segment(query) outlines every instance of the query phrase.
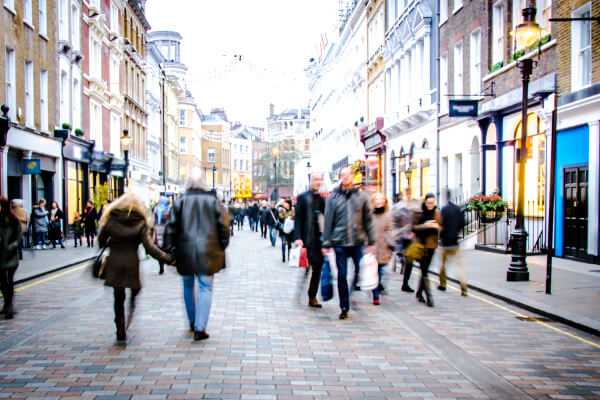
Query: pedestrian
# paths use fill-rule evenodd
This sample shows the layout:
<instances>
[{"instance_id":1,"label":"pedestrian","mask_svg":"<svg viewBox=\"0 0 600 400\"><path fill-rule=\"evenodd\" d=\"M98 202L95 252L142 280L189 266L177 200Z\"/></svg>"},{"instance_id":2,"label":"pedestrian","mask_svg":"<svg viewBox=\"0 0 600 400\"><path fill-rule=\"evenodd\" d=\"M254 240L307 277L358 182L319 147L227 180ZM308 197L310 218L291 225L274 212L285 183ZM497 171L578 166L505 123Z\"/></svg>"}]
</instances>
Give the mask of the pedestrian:
<instances>
[{"instance_id":1,"label":"pedestrian","mask_svg":"<svg viewBox=\"0 0 600 400\"><path fill-rule=\"evenodd\" d=\"M244 206L242 205L236 205L236 219L238 227L238 231L243 229L244 217L245 217Z\"/></svg>"},{"instance_id":2,"label":"pedestrian","mask_svg":"<svg viewBox=\"0 0 600 400\"><path fill-rule=\"evenodd\" d=\"M442 228L440 236L442 245L442 252L440 272L439 276L440 280L439 290L446 291L447 276L446 275L446 265L448 258L452 257L457 265L461 289L461 295L467 297L466 267L461 261L458 239L459 232L464 228L464 212L455 204L450 200L448 204L443 207L441 211L441 224Z\"/></svg>"},{"instance_id":3,"label":"pedestrian","mask_svg":"<svg viewBox=\"0 0 600 400\"><path fill-rule=\"evenodd\" d=\"M252 225L252 229L254 232L258 232L259 218L259 207L257 202L253 202L250 213L253 221Z\"/></svg>"},{"instance_id":4,"label":"pedestrian","mask_svg":"<svg viewBox=\"0 0 600 400\"><path fill-rule=\"evenodd\" d=\"M46 235L48 232L48 216L47 212L45 208L46 200L42 198L39 200L38 204L33 207L31 219L32 229L34 237L35 249L46 249Z\"/></svg>"},{"instance_id":5,"label":"pedestrian","mask_svg":"<svg viewBox=\"0 0 600 400\"><path fill-rule=\"evenodd\" d=\"M49 221L49 237L52 243L54 249L56 247L56 242L58 241L62 249L66 248L63 243L63 232L64 214L59 207L57 202L53 201L51 204L51 207L48 213Z\"/></svg>"},{"instance_id":6,"label":"pedestrian","mask_svg":"<svg viewBox=\"0 0 600 400\"><path fill-rule=\"evenodd\" d=\"M146 251L158 260L167 263L172 262L172 257L154 245L150 236L151 214L145 204L132 192L127 192L109 205L99 222L100 229L98 237L98 243L101 248L110 247L110 252L105 261L105 285L113 287L115 320L117 340L122 341L126 339L126 329L133 319L136 297L141 289L141 285L138 252L139 245L143 244ZM132 291L129 301L128 322L126 326L124 305L126 298L126 287Z\"/></svg>"},{"instance_id":7,"label":"pedestrian","mask_svg":"<svg viewBox=\"0 0 600 400\"><path fill-rule=\"evenodd\" d=\"M392 214L388 210L388 203L385 195L381 192L377 192L372 197L373 210L372 213L372 224L373 234L375 238L375 255L378 265L378 286L372 290L373 300L374 305L380 305L380 293L385 290L382 281L385 266L389 263L392 257L395 244L393 234Z\"/></svg>"},{"instance_id":8,"label":"pedestrian","mask_svg":"<svg viewBox=\"0 0 600 400\"><path fill-rule=\"evenodd\" d=\"M312 271L308 292L308 306L316 308L322 308L317 299L317 295L321 274L322 267L324 259L322 251L322 237L325 207L325 202L319 193L321 187L323 182L323 174L315 172L311 175L310 186L310 190L298 196L298 201L295 209L294 230L294 245L306 248L309 266ZM310 268L306 268L307 275Z\"/></svg>"},{"instance_id":9,"label":"pedestrian","mask_svg":"<svg viewBox=\"0 0 600 400\"><path fill-rule=\"evenodd\" d=\"M415 241L415 235L412 229L413 211L407 202L403 198L402 192L396 195L396 203L392 208L393 237L395 241L395 250L398 257L402 258L403 262L403 282L401 290L405 292L413 293L415 291L410 287L409 282L413 266L413 261L405 256L405 250Z\"/></svg>"},{"instance_id":10,"label":"pedestrian","mask_svg":"<svg viewBox=\"0 0 600 400\"><path fill-rule=\"evenodd\" d=\"M82 218L80 213L76 212L74 214L73 221L71 225L71 229L74 235L74 248L78 247L78 241L80 247L84 247L82 245L82 238L84 231L84 226Z\"/></svg>"},{"instance_id":11,"label":"pedestrian","mask_svg":"<svg viewBox=\"0 0 600 400\"><path fill-rule=\"evenodd\" d=\"M206 188L203 181L204 177L201 173L194 171L189 175L184 194L175 201L167 228L165 240L165 250L175 255L176 267L183 280L183 294L190 330L194 331L194 340L201 340L208 339L209 335L206 331L211 306L214 275L225 267L225 250L229 243L229 228L228 213L213 193ZM195 281L198 281L198 289L195 297L194 292Z\"/></svg>"},{"instance_id":12,"label":"pedestrian","mask_svg":"<svg viewBox=\"0 0 600 400\"><path fill-rule=\"evenodd\" d=\"M24 243L26 234L28 237L28 218L27 211L23 208L23 199L13 199L11 203L12 209L13 212L19 221L21 225L21 229L23 237L22 241L19 245L19 259L22 260L23 258L23 247L28 243Z\"/></svg>"},{"instance_id":13,"label":"pedestrian","mask_svg":"<svg viewBox=\"0 0 600 400\"><path fill-rule=\"evenodd\" d=\"M94 247L94 240L96 233L96 224L98 219L98 215L96 210L91 200L87 202L87 203L85 208L83 212L83 217L85 235L87 240L87 247Z\"/></svg>"},{"instance_id":14,"label":"pedestrian","mask_svg":"<svg viewBox=\"0 0 600 400\"><path fill-rule=\"evenodd\" d=\"M272 247L275 247L278 232L277 227L278 223L278 219L275 215L277 211L273 202L271 202L268 206L267 212L268 211L266 219L266 224L269 229L269 238L271 242Z\"/></svg>"},{"instance_id":15,"label":"pedestrian","mask_svg":"<svg viewBox=\"0 0 600 400\"><path fill-rule=\"evenodd\" d=\"M164 246L164 239L166 228L169 218L170 214L170 210L168 206L168 202L166 197L160 197L158 203L153 212L155 224L153 232L154 243L161 248ZM159 273L161 276L164 272L164 262L159 260Z\"/></svg>"},{"instance_id":16,"label":"pedestrian","mask_svg":"<svg viewBox=\"0 0 600 400\"><path fill-rule=\"evenodd\" d=\"M19 263L19 247L22 242L22 229L20 221L11 210L9 202L5 197L0 197L0 287L4 301L4 305L2 311L6 319L13 319L15 312L13 304L14 292L14 275Z\"/></svg>"},{"instance_id":17,"label":"pedestrian","mask_svg":"<svg viewBox=\"0 0 600 400\"><path fill-rule=\"evenodd\" d=\"M230 229L230 235L233 236L234 234L234 226L236 215L236 210L234 205L234 201L235 200L231 199L227 207Z\"/></svg>"},{"instance_id":18,"label":"pedestrian","mask_svg":"<svg viewBox=\"0 0 600 400\"><path fill-rule=\"evenodd\" d=\"M277 207L277 216L279 219L281 229L279 231L279 235L281 240L282 256L282 262L286 262L286 248L287 250L288 261L290 253L293 237L293 230L289 232L284 232L284 226L287 219L294 219L294 211L291 200L288 199L281 201Z\"/></svg>"},{"instance_id":19,"label":"pedestrian","mask_svg":"<svg viewBox=\"0 0 600 400\"><path fill-rule=\"evenodd\" d=\"M366 252L373 252L375 240L371 229L371 216L367 198L365 194L353 187L354 172L349 165L341 169L339 173L340 185L332 192L330 198L326 201L323 241L323 255L332 250L335 252L338 275L338 288L341 312L338 318L347 319L350 306L349 298L350 296L347 278L347 259L352 258L355 268L353 283L353 288L357 289L360 260L363 253L363 246L367 244Z\"/></svg>"},{"instance_id":20,"label":"pedestrian","mask_svg":"<svg viewBox=\"0 0 600 400\"><path fill-rule=\"evenodd\" d=\"M258 216L260 226L261 236L262 238L266 238L267 228L267 223L266 225L268 210L267 205L265 201L262 201L259 209Z\"/></svg>"},{"instance_id":21,"label":"pedestrian","mask_svg":"<svg viewBox=\"0 0 600 400\"><path fill-rule=\"evenodd\" d=\"M434 306L433 298L430 289L428 277L429 267L435 251L438 246L438 242L441 219L440 212L436 206L436 199L434 194L430 193L425 196L425 199L421 206L421 212L415 214L413 228L418 242L424 247L423 254L419 261L421 271L421 275L418 289L416 295L417 300L422 303L426 303L430 307ZM422 296L424 291L427 299Z\"/></svg>"}]
</instances>

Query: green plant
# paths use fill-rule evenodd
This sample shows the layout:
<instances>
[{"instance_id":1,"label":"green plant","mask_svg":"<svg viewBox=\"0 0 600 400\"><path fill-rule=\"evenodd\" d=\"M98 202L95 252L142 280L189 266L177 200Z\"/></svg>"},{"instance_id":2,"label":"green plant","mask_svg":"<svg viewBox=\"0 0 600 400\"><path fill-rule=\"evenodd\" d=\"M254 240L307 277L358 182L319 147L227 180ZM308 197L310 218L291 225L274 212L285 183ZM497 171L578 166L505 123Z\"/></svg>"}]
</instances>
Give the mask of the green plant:
<instances>
[{"instance_id":1,"label":"green plant","mask_svg":"<svg viewBox=\"0 0 600 400\"><path fill-rule=\"evenodd\" d=\"M464 209L470 211L475 211L483 213L490 211L502 212L508 207L508 203L503 200L497 192L495 192L488 196L484 195L477 195L470 198L463 206Z\"/></svg>"},{"instance_id":2,"label":"green plant","mask_svg":"<svg viewBox=\"0 0 600 400\"><path fill-rule=\"evenodd\" d=\"M62 129L71 130L71 125L67 123L62 123Z\"/></svg>"},{"instance_id":3,"label":"green plant","mask_svg":"<svg viewBox=\"0 0 600 400\"><path fill-rule=\"evenodd\" d=\"M93 191L92 195L92 199L94 206L97 210L101 210L104 204L108 204L108 195L109 191L107 182L102 185L96 186Z\"/></svg>"},{"instance_id":4,"label":"green plant","mask_svg":"<svg viewBox=\"0 0 600 400\"><path fill-rule=\"evenodd\" d=\"M543 45L547 43L552 39L551 34L548 34L543 37L542 37L541 41L541 45Z\"/></svg>"},{"instance_id":5,"label":"green plant","mask_svg":"<svg viewBox=\"0 0 600 400\"><path fill-rule=\"evenodd\" d=\"M500 61L492 66L490 72L494 72L498 70L503 67L503 61Z\"/></svg>"},{"instance_id":6,"label":"green plant","mask_svg":"<svg viewBox=\"0 0 600 400\"><path fill-rule=\"evenodd\" d=\"M525 56L525 50L524 48L514 53L511 57L511 61L515 61L522 57L524 54Z\"/></svg>"},{"instance_id":7,"label":"green plant","mask_svg":"<svg viewBox=\"0 0 600 400\"><path fill-rule=\"evenodd\" d=\"M79 128L75 129L74 133L78 136L82 136L84 135L84 131Z\"/></svg>"}]
</instances>

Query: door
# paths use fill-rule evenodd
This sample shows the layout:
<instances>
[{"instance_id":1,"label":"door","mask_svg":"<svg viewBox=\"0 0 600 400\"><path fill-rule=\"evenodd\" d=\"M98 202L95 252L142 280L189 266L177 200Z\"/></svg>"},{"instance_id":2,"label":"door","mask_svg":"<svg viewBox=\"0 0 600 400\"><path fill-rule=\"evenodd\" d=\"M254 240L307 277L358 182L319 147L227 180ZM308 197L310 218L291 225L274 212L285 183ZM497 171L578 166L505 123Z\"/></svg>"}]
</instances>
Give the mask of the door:
<instances>
[{"instance_id":1,"label":"door","mask_svg":"<svg viewBox=\"0 0 600 400\"><path fill-rule=\"evenodd\" d=\"M564 183L563 187L564 197L564 255L583 259L587 258L587 240L588 218L588 166L583 167L566 168L564 171Z\"/></svg>"}]
</instances>

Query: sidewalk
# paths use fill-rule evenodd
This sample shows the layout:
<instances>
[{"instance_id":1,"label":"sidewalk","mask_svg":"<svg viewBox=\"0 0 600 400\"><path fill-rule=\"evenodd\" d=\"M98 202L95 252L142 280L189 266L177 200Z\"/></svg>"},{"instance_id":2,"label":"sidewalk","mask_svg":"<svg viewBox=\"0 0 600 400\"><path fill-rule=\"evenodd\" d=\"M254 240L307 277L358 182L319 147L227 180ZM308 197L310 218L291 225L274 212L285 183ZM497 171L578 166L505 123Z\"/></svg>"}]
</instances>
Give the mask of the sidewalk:
<instances>
[{"instance_id":1,"label":"sidewalk","mask_svg":"<svg viewBox=\"0 0 600 400\"><path fill-rule=\"evenodd\" d=\"M545 294L546 267L546 256L528 256L527 261L531 280L527 282L508 282L505 277L510 260L510 255L498 254L476 250L463 249L462 260L467 266L467 280L470 289L476 290L531 311L593 334L600 335L600 266L557 258L553 258L551 295ZM439 270L441 261L439 248L432 262L431 271L436 275ZM451 260L446 270L450 280L457 282L457 271ZM434 295L438 284L433 284Z\"/></svg>"},{"instance_id":2,"label":"sidewalk","mask_svg":"<svg viewBox=\"0 0 600 400\"><path fill-rule=\"evenodd\" d=\"M94 258L98 250L94 248L82 247L73 248L73 240L70 240L65 249L61 249L59 245L55 250L51 245L46 249L42 250L23 249L23 260L20 261L19 266L15 274L15 283L21 283L71 266L76 265Z\"/></svg>"}]
</instances>

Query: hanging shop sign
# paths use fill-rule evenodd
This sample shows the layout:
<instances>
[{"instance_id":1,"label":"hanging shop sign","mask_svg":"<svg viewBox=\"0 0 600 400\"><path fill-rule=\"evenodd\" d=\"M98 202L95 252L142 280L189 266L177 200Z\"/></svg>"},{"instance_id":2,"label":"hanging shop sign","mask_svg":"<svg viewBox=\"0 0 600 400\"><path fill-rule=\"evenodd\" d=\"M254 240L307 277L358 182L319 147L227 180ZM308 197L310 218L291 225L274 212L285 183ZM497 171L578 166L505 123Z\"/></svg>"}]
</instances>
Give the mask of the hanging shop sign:
<instances>
[{"instance_id":1,"label":"hanging shop sign","mask_svg":"<svg viewBox=\"0 0 600 400\"><path fill-rule=\"evenodd\" d=\"M449 117L476 117L478 114L478 100L458 100L449 100Z\"/></svg>"},{"instance_id":2,"label":"hanging shop sign","mask_svg":"<svg viewBox=\"0 0 600 400\"><path fill-rule=\"evenodd\" d=\"M41 160L39 159L23 159L22 162L22 170L24 175L37 175L41 174Z\"/></svg>"},{"instance_id":3,"label":"hanging shop sign","mask_svg":"<svg viewBox=\"0 0 600 400\"><path fill-rule=\"evenodd\" d=\"M384 125L384 117L377 117L373 123L369 125L367 129L361 132L361 140L367 151L372 151L378 149L383 149L385 152L384 145L386 139L385 135L381 131Z\"/></svg>"}]
</instances>

